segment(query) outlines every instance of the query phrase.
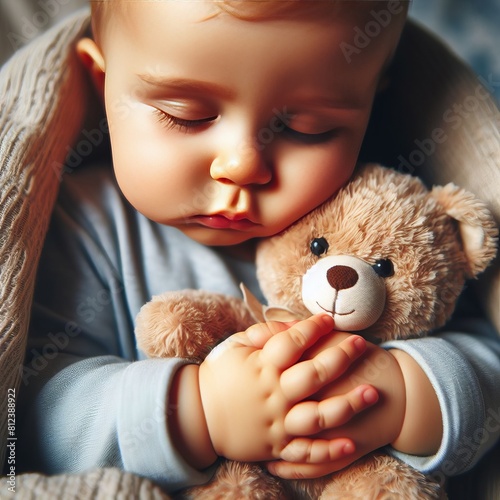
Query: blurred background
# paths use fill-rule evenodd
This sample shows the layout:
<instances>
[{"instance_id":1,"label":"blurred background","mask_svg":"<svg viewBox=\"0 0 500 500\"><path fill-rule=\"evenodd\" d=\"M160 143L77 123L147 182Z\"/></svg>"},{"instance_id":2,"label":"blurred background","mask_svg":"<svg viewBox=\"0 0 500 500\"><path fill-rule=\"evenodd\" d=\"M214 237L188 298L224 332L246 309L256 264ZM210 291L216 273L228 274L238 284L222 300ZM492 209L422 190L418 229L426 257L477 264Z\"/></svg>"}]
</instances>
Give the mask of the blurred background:
<instances>
[{"instance_id":1,"label":"blurred background","mask_svg":"<svg viewBox=\"0 0 500 500\"><path fill-rule=\"evenodd\" d=\"M463 59L469 63L480 78L487 82L494 91L497 102L500 102L500 0L413 0L410 10L411 17L423 24L440 37Z\"/></svg>"},{"instance_id":2,"label":"blurred background","mask_svg":"<svg viewBox=\"0 0 500 500\"><path fill-rule=\"evenodd\" d=\"M470 64L479 77L485 81L494 92L498 102L500 102L500 0L412 0L410 11L411 17L426 26L441 37L461 57ZM0 64L8 58L15 50L35 37L40 33L50 27L70 12L87 5L88 0L0 0Z\"/></svg>"}]
</instances>

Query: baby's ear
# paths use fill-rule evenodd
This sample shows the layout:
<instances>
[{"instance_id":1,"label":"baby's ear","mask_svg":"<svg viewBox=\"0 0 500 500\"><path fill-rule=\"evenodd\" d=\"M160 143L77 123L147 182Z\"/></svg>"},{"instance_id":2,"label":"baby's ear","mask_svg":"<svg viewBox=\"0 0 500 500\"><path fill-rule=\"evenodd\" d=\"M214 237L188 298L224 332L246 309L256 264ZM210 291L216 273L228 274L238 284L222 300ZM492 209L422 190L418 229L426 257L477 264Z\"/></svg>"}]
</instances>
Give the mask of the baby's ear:
<instances>
[{"instance_id":1,"label":"baby's ear","mask_svg":"<svg viewBox=\"0 0 500 500\"><path fill-rule=\"evenodd\" d=\"M469 278L474 277L486 269L496 255L498 239L498 228L491 213L483 202L478 199L472 194L451 183L444 186L433 187L430 195L444 208L446 213L458 222L463 250L468 262L469 268L467 273Z\"/></svg>"},{"instance_id":2,"label":"baby's ear","mask_svg":"<svg viewBox=\"0 0 500 500\"><path fill-rule=\"evenodd\" d=\"M76 50L77 54L82 63L87 70L92 80L96 90L101 99L104 99L105 62L101 50L93 40L89 38L84 38L77 41Z\"/></svg>"}]
</instances>

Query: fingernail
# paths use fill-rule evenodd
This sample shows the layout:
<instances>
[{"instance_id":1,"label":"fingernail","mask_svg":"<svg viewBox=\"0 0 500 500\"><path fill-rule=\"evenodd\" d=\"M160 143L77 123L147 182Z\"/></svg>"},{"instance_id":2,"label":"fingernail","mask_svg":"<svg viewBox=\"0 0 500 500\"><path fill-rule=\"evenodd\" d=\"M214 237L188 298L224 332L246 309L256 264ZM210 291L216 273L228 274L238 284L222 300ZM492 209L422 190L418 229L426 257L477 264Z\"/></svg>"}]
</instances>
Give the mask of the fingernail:
<instances>
[{"instance_id":1,"label":"fingernail","mask_svg":"<svg viewBox=\"0 0 500 500\"><path fill-rule=\"evenodd\" d=\"M362 352L363 351L366 349L366 340L362 337L357 337L354 341L354 348L355 346L357 350Z\"/></svg>"},{"instance_id":2,"label":"fingernail","mask_svg":"<svg viewBox=\"0 0 500 500\"><path fill-rule=\"evenodd\" d=\"M378 395L377 391L373 388L371 387L367 387L363 392L362 396L365 403L370 405L376 403L378 400Z\"/></svg>"},{"instance_id":3,"label":"fingernail","mask_svg":"<svg viewBox=\"0 0 500 500\"><path fill-rule=\"evenodd\" d=\"M272 475L277 475L276 472L276 467L274 463L272 462L270 462L266 464L267 471Z\"/></svg>"},{"instance_id":4,"label":"fingernail","mask_svg":"<svg viewBox=\"0 0 500 500\"><path fill-rule=\"evenodd\" d=\"M355 449L355 447L353 443L346 443L343 447L343 453L347 455L354 453Z\"/></svg>"},{"instance_id":5,"label":"fingernail","mask_svg":"<svg viewBox=\"0 0 500 500\"><path fill-rule=\"evenodd\" d=\"M357 350L360 351L364 351L366 348L366 343L365 339L361 337L357 337L354 341L354 345Z\"/></svg>"},{"instance_id":6,"label":"fingernail","mask_svg":"<svg viewBox=\"0 0 500 500\"><path fill-rule=\"evenodd\" d=\"M334 325L334 321L332 316L325 314L324 314L320 316L320 318L325 327L333 329Z\"/></svg>"}]
</instances>

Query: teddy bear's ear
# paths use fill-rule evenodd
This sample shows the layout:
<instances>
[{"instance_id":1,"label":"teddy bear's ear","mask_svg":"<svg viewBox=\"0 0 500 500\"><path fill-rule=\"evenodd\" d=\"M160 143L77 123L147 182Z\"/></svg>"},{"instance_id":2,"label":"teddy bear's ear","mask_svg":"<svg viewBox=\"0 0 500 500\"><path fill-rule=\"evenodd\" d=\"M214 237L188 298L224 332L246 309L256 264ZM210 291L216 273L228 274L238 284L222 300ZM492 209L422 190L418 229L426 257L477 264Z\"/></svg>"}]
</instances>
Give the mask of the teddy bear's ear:
<instances>
[{"instance_id":1,"label":"teddy bear's ear","mask_svg":"<svg viewBox=\"0 0 500 500\"><path fill-rule=\"evenodd\" d=\"M264 312L263 309L264 307L248 288L242 283L240 285L240 289L243 295L243 299L249 311L257 323L265 322Z\"/></svg>"},{"instance_id":2,"label":"teddy bear's ear","mask_svg":"<svg viewBox=\"0 0 500 500\"><path fill-rule=\"evenodd\" d=\"M289 309L284 307L273 306L269 306L264 308L264 316L266 321L271 321L290 322L305 319Z\"/></svg>"},{"instance_id":3,"label":"teddy bear's ear","mask_svg":"<svg viewBox=\"0 0 500 500\"><path fill-rule=\"evenodd\" d=\"M277 306L266 306L260 303L259 301L244 284L240 284L240 289L243 295L243 299L248 309L256 322L277 321L288 322L305 318L300 317L288 308Z\"/></svg>"},{"instance_id":4,"label":"teddy bear's ear","mask_svg":"<svg viewBox=\"0 0 500 500\"><path fill-rule=\"evenodd\" d=\"M479 200L472 194L451 183L444 186L433 187L430 195L444 208L446 213L458 222L463 249L469 265L468 277L472 278L484 271L496 255L498 238L498 228L492 215L483 202Z\"/></svg>"}]
</instances>

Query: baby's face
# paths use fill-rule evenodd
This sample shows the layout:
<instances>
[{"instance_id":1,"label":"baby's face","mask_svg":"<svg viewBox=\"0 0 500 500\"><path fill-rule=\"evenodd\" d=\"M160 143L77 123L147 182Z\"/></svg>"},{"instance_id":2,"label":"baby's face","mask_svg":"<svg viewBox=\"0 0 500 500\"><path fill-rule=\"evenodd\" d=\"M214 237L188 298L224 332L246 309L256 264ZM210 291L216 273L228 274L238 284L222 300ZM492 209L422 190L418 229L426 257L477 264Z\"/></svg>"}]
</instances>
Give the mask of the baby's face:
<instances>
[{"instance_id":1,"label":"baby's face","mask_svg":"<svg viewBox=\"0 0 500 500\"><path fill-rule=\"evenodd\" d=\"M254 238L271 235L285 228L335 193L351 177L363 138L380 75L396 43L398 34L381 34L363 49L347 58L344 53L346 42L354 47L355 27L363 28L369 18L361 17L358 24L338 21L321 23L303 19L244 21L225 14L207 19L213 11L209 2L128 2L126 11L111 19L102 40L105 69L105 101L110 130L115 172L120 188L135 208L154 221L176 227L195 240L207 245L232 245Z\"/></svg>"}]
</instances>

